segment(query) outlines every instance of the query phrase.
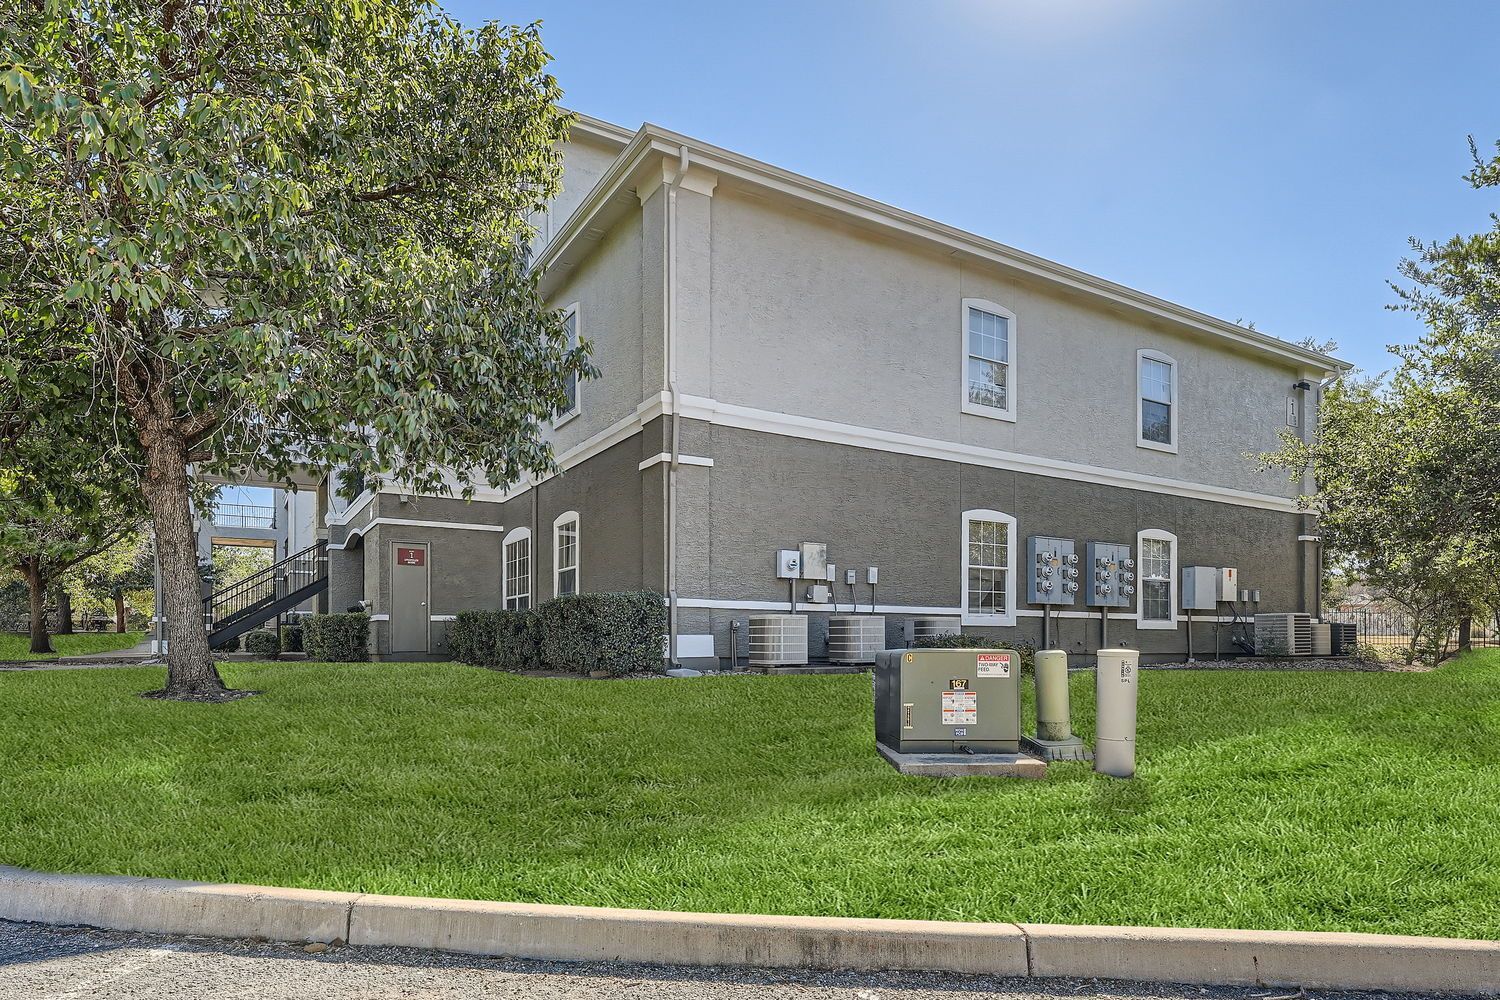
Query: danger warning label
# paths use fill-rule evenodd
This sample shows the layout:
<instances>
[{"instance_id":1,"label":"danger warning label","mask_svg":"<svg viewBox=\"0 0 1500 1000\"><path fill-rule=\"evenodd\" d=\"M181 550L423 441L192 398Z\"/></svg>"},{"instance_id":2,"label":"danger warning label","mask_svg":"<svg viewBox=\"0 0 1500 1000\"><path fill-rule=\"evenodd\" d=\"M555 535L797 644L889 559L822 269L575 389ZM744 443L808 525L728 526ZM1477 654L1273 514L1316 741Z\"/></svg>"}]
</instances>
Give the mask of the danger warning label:
<instances>
[{"instance_id":1,"label":"danger warning label","mask_svg":"<svg viewBox=\"0 0 1500 1000\"><path fill-rule=\"evenodd\" d=\"M979 677L1011 677L1012 653L1006 652L1002 653L977 653L977 673Z\"/></svg>"}]
</instances>

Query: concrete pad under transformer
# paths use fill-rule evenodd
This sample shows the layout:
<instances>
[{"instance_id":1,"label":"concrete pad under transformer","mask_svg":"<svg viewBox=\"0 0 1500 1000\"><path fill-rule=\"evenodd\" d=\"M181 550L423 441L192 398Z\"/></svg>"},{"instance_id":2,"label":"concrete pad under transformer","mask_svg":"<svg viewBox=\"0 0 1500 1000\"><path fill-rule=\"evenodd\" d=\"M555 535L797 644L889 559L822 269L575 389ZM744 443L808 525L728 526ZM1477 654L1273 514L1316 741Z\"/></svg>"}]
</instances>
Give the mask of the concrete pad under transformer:
<instances>
[{"instance_id":1,"label":"concrete pad under transformer","mask_svg":"<svg viewBox=\"0 0 1500 1000\"><path fill-rule=\"evenodd\" d=\"M1046 777L1047 762L1026 754L899 753L877 742L876 747L882 758L899 772L906 775L943 778L964 777L999 777L1041 779Z\"/></svg>"}]
</instances>

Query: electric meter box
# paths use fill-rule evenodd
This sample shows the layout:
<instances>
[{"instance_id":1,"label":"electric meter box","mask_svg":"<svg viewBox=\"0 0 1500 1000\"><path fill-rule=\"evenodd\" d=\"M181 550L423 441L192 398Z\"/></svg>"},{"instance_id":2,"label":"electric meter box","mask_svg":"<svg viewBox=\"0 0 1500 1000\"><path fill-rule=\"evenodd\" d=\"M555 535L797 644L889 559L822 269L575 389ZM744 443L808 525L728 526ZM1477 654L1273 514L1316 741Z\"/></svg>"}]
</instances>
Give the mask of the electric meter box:
<instances>
[{"instance_id":1,"label":"electric meter box","mask_svg":"<svg viewBox=\"0 0 1500 1000\"><path fill-rule=\"evenodd\" d=\"M1020 655L1012 649L991 649L926 649L886 650L877 654L875 672L875 734L878 743L897 753L951 753L965 751L1008 754L1020 752Z\"/></svg>"},{"instance_id":2,"label":"electric meter box","mask_svg":"<svg viewBox=\"0 0 1500 1000\"><path fill-rule=\"evenodd\" d=\"M1035 604L1072 606L1080 587L1080 570L1073 540L1044 536L1029 536L1027 544L1028 575L1028 603Z\"/></svg>"},{"instance_id":3,"label":"electric meter box","mask_svg":"<svg viewBox=\"0 0 1500 1000\"><path fill-rule=\"evenodd\" d=\"M826 543L802 542L800 546L800 553L801 575L803 579L821 581L827 578L828 559Z\"/></svg>"},{"instance_id":4,"label":"electric meter box","mask_svg":"<svg viewBox=\"0 0 1500 1000\"><path fill-rule=\"evenodd\" d=\"M1092 541L1087 543L1085 564L1083 568L1085 603L1093 607L1129 607L1134 603L1135 565L1132 559L1130 545Z\"/></svg>"}]
</instances>

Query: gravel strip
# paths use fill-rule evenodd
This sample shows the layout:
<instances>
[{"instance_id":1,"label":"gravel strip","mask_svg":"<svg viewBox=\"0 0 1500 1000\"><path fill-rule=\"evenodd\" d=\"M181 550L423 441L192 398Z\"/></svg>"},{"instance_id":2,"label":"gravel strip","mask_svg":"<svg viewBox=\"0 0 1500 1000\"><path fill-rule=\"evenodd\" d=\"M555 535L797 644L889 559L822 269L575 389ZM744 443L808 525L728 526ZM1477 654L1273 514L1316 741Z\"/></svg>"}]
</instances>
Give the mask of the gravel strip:
<instances>
[{"instance_id":1,"label":"gravel strip","mask_svg":"<svg viewBox=\"0 0 1500 1000\"><path fill-rule=\"evenodd\" d=\"M921 998L1036 1000L1392 1000L1416 999L1414 994L1202 987L1101 981L1000 979L921 973L808 972L730 968L677 968L598 963L567 964L468 957L408 949L328 947L131 934L0 921L0 996L49 1000L180 998L184 1000L260 1000L384 998L511 998L613 1000L617 998L680 1000L809 1000L915 1000Z\"/></svg>"}]
</instances>

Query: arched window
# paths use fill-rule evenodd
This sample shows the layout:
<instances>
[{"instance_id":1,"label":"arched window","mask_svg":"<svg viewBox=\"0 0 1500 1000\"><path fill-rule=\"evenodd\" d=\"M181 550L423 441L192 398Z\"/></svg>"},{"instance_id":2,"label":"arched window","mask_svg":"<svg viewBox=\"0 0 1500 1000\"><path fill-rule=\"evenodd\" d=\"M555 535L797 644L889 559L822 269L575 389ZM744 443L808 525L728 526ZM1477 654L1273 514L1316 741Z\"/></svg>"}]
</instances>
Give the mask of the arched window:
<instances>
[{"instance_id":1,"label":"arched window","mask_svg":"<svg viewBox=\"0 0 1500 1000\"><path fill-rule=\"evenodd\" d=\"M1142 629L1176 629L1178 622L1177 597L1177 537L1172 533L1157 529L1146 529L1137 534L1137 626Z\"/></svg>"},{"instance_id":2,"label":"arched window","mask_svg":"<svg viewBox=\"0 0 1500 1000\"><path fill-rule=\"evenodd\" d=\"M977 509L964 512L962 534L962 620L963 624L1015 626L1016 622L1015 549L1016 521L1011 516L995 510Z\"/></svg>"},{"instance_id":3,"label":"arched window","mask_svg":"<svg viewBox=\"0 0 1500 1000\"><path fill-rule=\"evenodd\" d=\"M990 301L967 297L962 300L961 356L962 412L1012 421L1016 420L1016 316L1011 310Z\"/></svg>"},{"instance_id":4,"label":"arched window","mask_svg":"<svg viewBox=\"0 0 1500 1000\"><path fill-rule=\"evenodd\" d=\"M579 516L576 511L569 511L559 515L555 520L553 528L554 538L553 566L554 570L554 597L579 593L580 583L580 539Z\"/></svg>"},{"instance_id":5,"label":"arched window","mask_svg":"<svg viewBox=\"0 0 1500 1000\"><path fill-rule=\"evenodd\" d=\"M528 610L531 606L532 578L532 542L530 528L518 527L508 532L503 539L503 607L508 610Z\"/></svg>"}]
</instances>

